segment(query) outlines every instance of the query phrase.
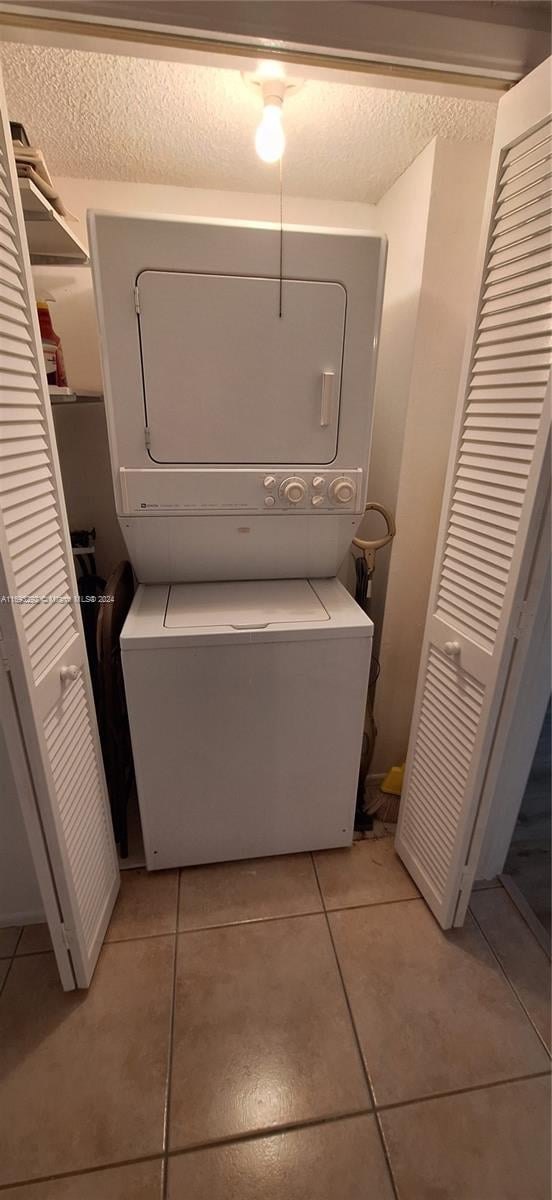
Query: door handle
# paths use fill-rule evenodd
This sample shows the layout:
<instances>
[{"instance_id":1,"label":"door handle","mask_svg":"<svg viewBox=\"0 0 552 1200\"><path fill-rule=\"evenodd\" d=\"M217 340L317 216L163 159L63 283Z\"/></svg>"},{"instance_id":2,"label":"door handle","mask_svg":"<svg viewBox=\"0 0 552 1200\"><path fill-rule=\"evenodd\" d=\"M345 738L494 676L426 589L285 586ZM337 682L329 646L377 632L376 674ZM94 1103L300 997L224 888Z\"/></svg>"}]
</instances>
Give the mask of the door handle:
<instances>
[{"instance_id":1,"label":"door handle","mask_svg":"<svg viewBox=\"0 0 552 1200\"><path fill-rule=\"evenodd\" d=\"M320 409L320 427L327 427L331 421L332 411L333 389L335 374L333 371L327 371L322 374L321 404Z\"/></svg>"},{"instance_id":2,"label":"door handle","mask_svg":"<svg viewBox=\"0 0 552 1200\"><path fill-rule=\"evenodd\" d=\"M456 657L460 655L461 649L461 644L457 641L447 641L444 645L444 652L450 657Z\"/></svg>"},{"instance_id":3,"label":"door handle","mask_svg":"<svg viewBox=\"0 0 552 1200\"><path fill-rule=\"evenodd\" d=\"M79 668L75 665L67 665L60 668L60 678L63 684L77 679L79 674Z\"/></svg>"}]
</instances>

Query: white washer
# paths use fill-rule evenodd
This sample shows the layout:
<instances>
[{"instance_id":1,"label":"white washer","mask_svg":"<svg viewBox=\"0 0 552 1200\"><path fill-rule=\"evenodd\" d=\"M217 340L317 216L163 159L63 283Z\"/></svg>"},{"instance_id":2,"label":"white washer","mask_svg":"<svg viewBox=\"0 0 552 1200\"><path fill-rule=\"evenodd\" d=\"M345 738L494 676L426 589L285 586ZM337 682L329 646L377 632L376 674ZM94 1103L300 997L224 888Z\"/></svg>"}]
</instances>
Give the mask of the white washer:
<instances>
[{"instance_id":1,"label":"white washer","mask_svg":"<svg viewBox=\"0 0 552 1200\"><path fill-rule=\"evenodd\" d=\"M154 869L351 845L373 625L336 578L321 580L281 580L140 586L123 630L121 645L147 866Z\"/></svg>"}]
</instances>

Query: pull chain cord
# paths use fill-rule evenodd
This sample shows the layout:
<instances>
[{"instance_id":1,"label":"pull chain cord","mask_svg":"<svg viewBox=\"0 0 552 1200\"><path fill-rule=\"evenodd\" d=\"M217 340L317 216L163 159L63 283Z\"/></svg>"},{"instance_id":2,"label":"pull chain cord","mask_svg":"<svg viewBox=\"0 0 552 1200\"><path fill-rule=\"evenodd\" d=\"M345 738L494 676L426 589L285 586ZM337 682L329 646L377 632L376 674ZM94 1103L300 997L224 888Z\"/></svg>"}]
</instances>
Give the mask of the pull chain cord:
<instances>
[{"instance_id":1,"label":"pull chain cord","mask_svg":"<svg viewBox=\"0 0 552 1200\"><path fill-rule=\"evenodd\" d=\"M279 270L279 318L282 319L283 283L283 175L282 158L280 158L279 163L280 202L280 237Z\"/></svg>"}]
</instances>

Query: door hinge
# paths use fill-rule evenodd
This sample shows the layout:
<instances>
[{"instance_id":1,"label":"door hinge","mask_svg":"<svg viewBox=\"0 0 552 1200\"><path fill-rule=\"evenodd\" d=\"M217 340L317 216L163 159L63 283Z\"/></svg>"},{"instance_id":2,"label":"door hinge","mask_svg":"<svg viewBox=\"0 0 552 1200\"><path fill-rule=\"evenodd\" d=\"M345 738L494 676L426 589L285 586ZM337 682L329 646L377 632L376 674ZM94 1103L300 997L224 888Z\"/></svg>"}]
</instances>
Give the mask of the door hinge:
<instances>
[{"instance_id":1,"label":"door hinge","mask_svg":"<svg viewBox=\"0 0 552 1200\"><path fill-rule=\"evenodd\" d=\"M518 640L522 634L525 620L527 605L526 600L520 603L516 616L513 636L514 640Z\"/></svg>"},{"instance_id":2,"label":"door hinge","mask_svg":"<svg viewBox=\"0 0 552 1200\"><path fill-rule=\"evenodd\" d=\"M140 314L139 288L136 284L134 287L134 305L136 313Z\"/></svg>"},{"instance_id":3,"label":"door hinge","mask_svg":"<svg viewBox=\"0 0 552 1200\"><path fill-rule=\"evenodd\" d=\"M62 938L65 948L70 952L72 948L72 933L67 926L63 923L61 923L61 930Z\"/></svg>"},{"instance_id":4,"label":"door hinge","mask_svg":"<svg viewBox=\"0 0 552 1200\"><path fill-rule=\"evenodd\" d=\"M149 449L151 445L151 434L149 426L145 426L144 431L144 437L146 449L150 450Z\"/></svg>"},{"instance_id":5,"label":"door hinge","mask_svg":"<svg viewBox=\"0 0 552 1200\"><path fill-rule=\"evenodd\" d=\"M471 870L466 866L462 871L460 878L459 890L461 894L470 882L471 878Z\"/></svg>"},{"instance_id":6,"label":"door hinge","mask_svg":"<svg viewBox=\"0 0 552 1200\"><path fill-rule=\"evenodd\" d=\"M9 659L7 654L6 643L0 630L0 663L4 665L5 671L9 673L10 669Z\"/></svg>"}]
</instances>

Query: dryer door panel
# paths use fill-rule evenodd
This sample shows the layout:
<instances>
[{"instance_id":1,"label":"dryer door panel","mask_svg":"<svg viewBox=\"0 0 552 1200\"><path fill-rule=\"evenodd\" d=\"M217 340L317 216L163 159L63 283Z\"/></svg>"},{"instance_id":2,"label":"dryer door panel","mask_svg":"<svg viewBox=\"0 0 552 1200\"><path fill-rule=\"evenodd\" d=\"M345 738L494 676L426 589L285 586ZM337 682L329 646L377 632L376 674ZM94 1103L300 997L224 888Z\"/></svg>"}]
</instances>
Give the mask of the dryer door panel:
<instances>
[{"instance_id":1,"label":"dryer door panel","mask_svg":"<svg viewBox=\"0 0 552 1200\"><path fill-rule=\"evenodd\" d=\"M145 407L150 435L149 455L155 462L190 464L330 463L336 457L346 303L345 289L338 283L284 280L282 287L282 317L279 313L280 284L278 279L146 271L137 280Z\"/></svg>"}]
</instances>

